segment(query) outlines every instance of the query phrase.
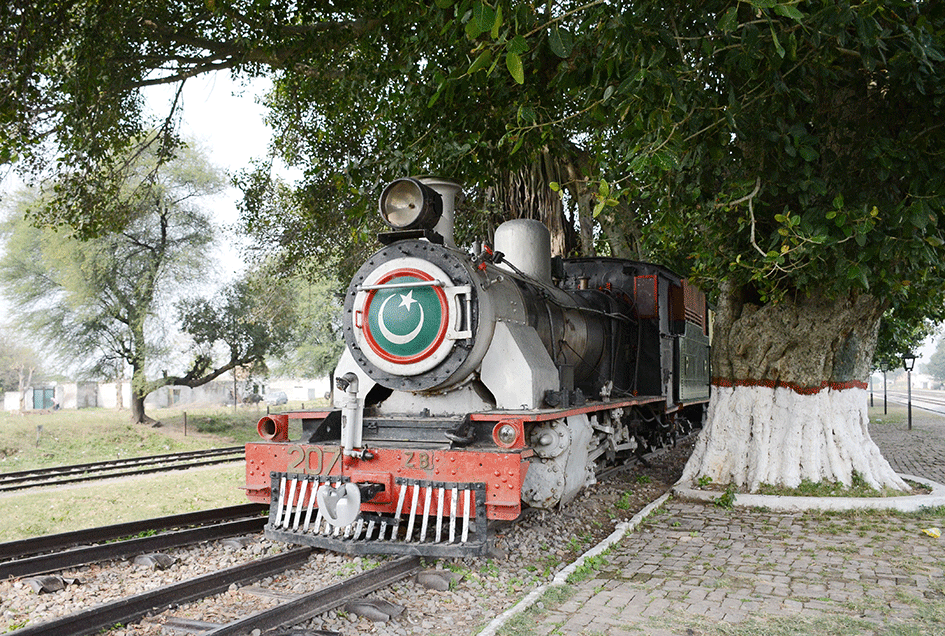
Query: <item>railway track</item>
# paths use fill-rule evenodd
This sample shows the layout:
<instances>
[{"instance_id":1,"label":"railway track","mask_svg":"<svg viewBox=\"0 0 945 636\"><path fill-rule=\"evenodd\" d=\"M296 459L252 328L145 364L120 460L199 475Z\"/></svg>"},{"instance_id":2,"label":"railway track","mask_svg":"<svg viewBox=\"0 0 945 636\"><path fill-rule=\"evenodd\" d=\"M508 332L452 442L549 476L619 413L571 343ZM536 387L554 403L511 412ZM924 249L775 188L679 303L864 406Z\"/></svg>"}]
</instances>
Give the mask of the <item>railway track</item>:
<instances>
[{"instance_id":1,"label":"railway track","mask_svg":"<svg viewBox=\"0 0 945 636\"><path fill-rule=\"evenodd\" d=\"M105 560L122 558L261 531L268 518L262 515L269 507L258 503L242 505L170 516L34 538L0 544L0 579L11 577L25 577L68 569ZM136 536L156 531L161 533L147 536Z\"/></svg>"},{"instance_id":2,"label":"railway track","mask_svg":"<svg viewBox=\"0 0 945 636\"><path fill-rule=\"evenodd\" d=\"M10 633L19 636L62 633L80 636L100 633L114 626L136 622L150 614L224 592L232 585L244 585L301 565L308 560L313 548L295 549L219 571L97 606L87 610L16 630ZM250 614L238 620L222 625L202 623L199 631L206 636L233 636L249 634L256 630L269 630L280 627L290 627L337 607L348 601L389 585L419 571L422 564L420 557L408 556L388 562L368 571L326 588L300 595L273 608Z\"/></svg>"},{"instance_id":3,"label":"railway track","mask_svg":"<svg viewBox=\"0 0 945 636\"><path fill-rule=\"evenodd\" d=\"M223 448L120 459L98 462L5 473L0 474L0 493L42 486L58 485L125 476L150 474L244 460L245 452L243 445Z\"/></svg>"},{"instance_id":4,"label":"railway track","mask_svg":"<svg viewBox=\"0 0 945 636\"><path fill-rule=\"evenodd\" d=\"M155 588L143 593L139 582L151 577L144 568L119 559L73 573L80 581L53 595L35 595L20 581L16 590L12 578L0 585L0 596L11 600L3 609L7 616L6 629L21 636L50 633L91 634L113 631L120 634L154 634L186 631L202 634L248 634L257 629L264 632L281 626L284 633L292 623L314 635L350 633L353 611L346 603L377 589L369 598L356 600L352 605L388 601L400 605L402 616L389 618L391 631L414 630L422 624L429 634L440 628L450 633L469 633L475 626L507 608L532 583L550 576L566 562L550 563L591 544L596 533L608 534L607 525L650 501L676 480L680 459L668 461L666 456L680 457L688 451L670 448L647 456L645 479L618 470L561 513L539 513L500 531L498 552L489 568L483 570L478 559L453 563L465 570L447 592L432 592L417 583L377 581L382 569L338 583L344 573L360 572L374 564L358 558L341 557L304 548L275 552L267 541L259 538L251 547L232 549L213 542L187 548L176 567L153 575ZM390 573L393 581L409 576L419 566L414 556L380 564L401 570ZM240 557L251 558L270 555L234 568ZM360 624L371 626L377 618L360 618ZM41 608L54 606L62 608L51 615ZM432 598L443 600L430 610ZM260 611L278 600L279 606ZM345 612L330 611L345 605ZM243 617L249 607L255 612Z\"/></svg>"},{"instance_id":5,"label":"railway track","mask_svg":"<svg viewBox=\"0 0 945 636\"><path fill-rule=\"evenodd\" d=\"M914 408L945 414L945 391L919 390L914 389L912 392L912 404ZM887 397L889 401L901 404L908 404L908 393L905 391L887 391ZM882 399L881 393L878 399Z\"/></svg>"}]
</instances>

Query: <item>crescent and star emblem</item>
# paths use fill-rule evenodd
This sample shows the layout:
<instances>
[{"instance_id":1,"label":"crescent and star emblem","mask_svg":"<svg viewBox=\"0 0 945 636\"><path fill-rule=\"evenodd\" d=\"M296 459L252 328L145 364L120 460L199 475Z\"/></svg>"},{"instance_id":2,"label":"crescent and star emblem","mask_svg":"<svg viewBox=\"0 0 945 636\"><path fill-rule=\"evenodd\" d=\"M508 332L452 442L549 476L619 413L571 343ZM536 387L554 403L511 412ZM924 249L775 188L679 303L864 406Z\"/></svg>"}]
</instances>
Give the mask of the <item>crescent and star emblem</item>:
<instances>
[{"instance_id":1,"label":"crescent and star emblem","mask_svg":"<svg viewBox=\"0 0 945 636\"><path fill-rule=\"evenodd\" d=\"M409 343L418 336L424 326L424 311L422 306L418 301L413 298L413 290L407 293L399 295L401 301L399 307L406 308L407 313L411 313L413 304L417 304L420 312L420 316L417 326L410 332L402 335L393 333L386 324L385 311L388 302L399 294L393 294L387 297L380 306L378 321L379 328L383 336L392 343L398 345L403 345Z\"/></svg>"}]
</instances>

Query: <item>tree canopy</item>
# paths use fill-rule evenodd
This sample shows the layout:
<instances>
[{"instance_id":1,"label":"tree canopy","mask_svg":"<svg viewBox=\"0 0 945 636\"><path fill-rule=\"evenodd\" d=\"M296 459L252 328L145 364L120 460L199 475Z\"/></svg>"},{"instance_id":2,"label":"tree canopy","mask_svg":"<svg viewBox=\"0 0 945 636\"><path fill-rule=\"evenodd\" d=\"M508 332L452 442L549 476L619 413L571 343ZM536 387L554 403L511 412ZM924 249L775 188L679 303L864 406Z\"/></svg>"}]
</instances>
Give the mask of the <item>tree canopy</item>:
<instances>
[{"instance_id":1,"label":"tree canopy","mask_svg":"<svg viewBox=\"0 0 945 636\"><path fill-rule=\"evenodd\" d=\"M30 193L10 213L4 228L5 252L0 262L0 276L6 296L14 303L19 327L58 353L59 363L96 377L114 377L116 368L132 368L132 418L144 422L144 398L157 388L172 384L197 387L236 367L260 362L286 338L282 323L295 315L291 312L271 313L265 301L274 293L261 294L248 283L237 283L221 293L222 301L197 300L198 283L211 273L209 250L215 231L209 215L199 202L222 185L221 177L193 150L179 150L176 160L163 163L151 153L127 158L119 193L109 201L114 213L124 218L121 232L105 232L93 239L80 240L62 228L37 227L26 220L23 210L55 204ZM195 353L182 360L175 344L178 324L196 345ZM188 295L196 299L182 302L178 317L173 304ZM221 357L213 347L221 342L226 350ZM184 367L182 374L173 373L174 367Z\"/></svg>"},{"instance_id":2,"label":"tree canopy","mask_svg":"<svg viewBox=\"0 0 945 636\"><path fill-rule=\"evenodd\" d=\"M336 281L331 276L322 276L311 282L300 277L295 277L285 282L285 289L293 315L291 334L281 355L271 356L268 361L270 373L275 376L315 378L329 376L333 371L345 347L341 326L342 305L340 296L336 292Z\"/></svg>"},{"instance_id":3,"label":"tree canopy","mask_svg":"<svg viewBox=\"0 0 945 636\"><path fill-rule=\"evenodd\" d=\"M938 343L935 350L928 361L923 367L923 371L937 380L941 382L945 382L945 339L939 339Z\"/></svg>"},{"instance_id":4,"label":"tree canopy","mask_svg":"<svg viewBox=\"0 0 945 636\"><path fill-rule=\"evenodd\" d=\"M28 345L21 340L10 335L0 336L0 392L19 392L20 408L24 409L26 405L27 391L34 381L39 380L44 377L43 364L39 355Z\"/></svg>"},{"instance_id":5,"label":"tree canopy","mask_svg":"<svg viewBox=\"0 0 945 636\"><path fill-rule=\"evenodd\" d=\"M943 95L945 11L940 3L884 0L857 3L717 0L705 3L606 0L545 2L439 0L434 6L405 0L390 2L145 3L72 0L58 3L15 2L4 9L4 73L13 89L0 107L1 156L26 162L46 148L40 140L56 138L59 171L76 176L103 170L144 125L163 124L169 153L176 113L156 122L143 121L140 88L217 70L272 76L276 86L268 99L278 154L306 172L300 187L275 197L265 170L245 173L244 228L299 254L346 257L371 229L363 222L381 182L406 174L433 172L465 182L474 215L470 232L485 235L492 222L513 216L540 214L560 239L559 253L643 254L699 278L710 291L726 281L730 289L763 303L810 294L839 298L851 293L881 299L887 318L910 327L929 316L941 319L943 303ZM53 218L93 232L112 217L78 185L67 192L82 205ZM274 199L293 211L281 225Z\"/></svg>"}]
</instances>

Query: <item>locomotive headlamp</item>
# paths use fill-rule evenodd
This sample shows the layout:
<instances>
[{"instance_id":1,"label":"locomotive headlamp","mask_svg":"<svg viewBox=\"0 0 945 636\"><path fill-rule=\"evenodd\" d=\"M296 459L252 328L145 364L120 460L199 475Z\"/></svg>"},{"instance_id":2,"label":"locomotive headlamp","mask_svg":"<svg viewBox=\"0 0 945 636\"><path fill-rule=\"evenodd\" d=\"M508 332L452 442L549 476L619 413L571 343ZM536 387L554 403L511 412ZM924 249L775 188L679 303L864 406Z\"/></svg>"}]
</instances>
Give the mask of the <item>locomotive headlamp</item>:
<instances>
[{"instance_id":1,"label":"locomotive headlamp","mask_svg":"<svg viewBox=\"0 0 945 636\"><path fill-rule=\"evenodd\" d=\"M379 202L379 211L383 220L391 227L397 230L432 229L439 220L443 209L442 196L428 186L413 178L402 178L394 181L385 187Z\"/></svg>"}]
</instances>

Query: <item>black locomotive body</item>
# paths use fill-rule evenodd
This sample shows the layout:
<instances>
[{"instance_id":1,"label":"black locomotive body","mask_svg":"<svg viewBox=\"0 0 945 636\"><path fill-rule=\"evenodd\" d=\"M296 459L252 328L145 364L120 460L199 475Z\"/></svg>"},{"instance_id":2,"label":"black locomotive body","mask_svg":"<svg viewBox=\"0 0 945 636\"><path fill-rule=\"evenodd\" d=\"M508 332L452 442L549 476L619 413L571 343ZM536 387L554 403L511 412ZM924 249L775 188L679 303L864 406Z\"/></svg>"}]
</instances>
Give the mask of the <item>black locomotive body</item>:
<instances>
[{"instance_id":1,"label":"black locomotive body","mask_svg":"<svg viewBox=\"0 0 945 636\"><path fill-rule=\"evenodd\" d=\"M449 182L404 179L387 186L380 209L395 231L381 237L385 245L362 266L347 290L344 313L345 352L338 364L333 408L268 416L259 421L260 442L247 444L247 489L250 499L272 504L267 534L281 540L355 553L404 553L446 556L486 553L488 519L516 519L524 506L555 508L573 499L602 469L665 443L700 422L709 396L709 355L711 319L704 295L676 274L657 265L610 258L551 259L548 231L537 221L515 220L497 228L494 247L472 255L451 245L452 200L458 188ZM289 441L289 422L301 423L301 437Z\"/></svg>"}]
</instances>

